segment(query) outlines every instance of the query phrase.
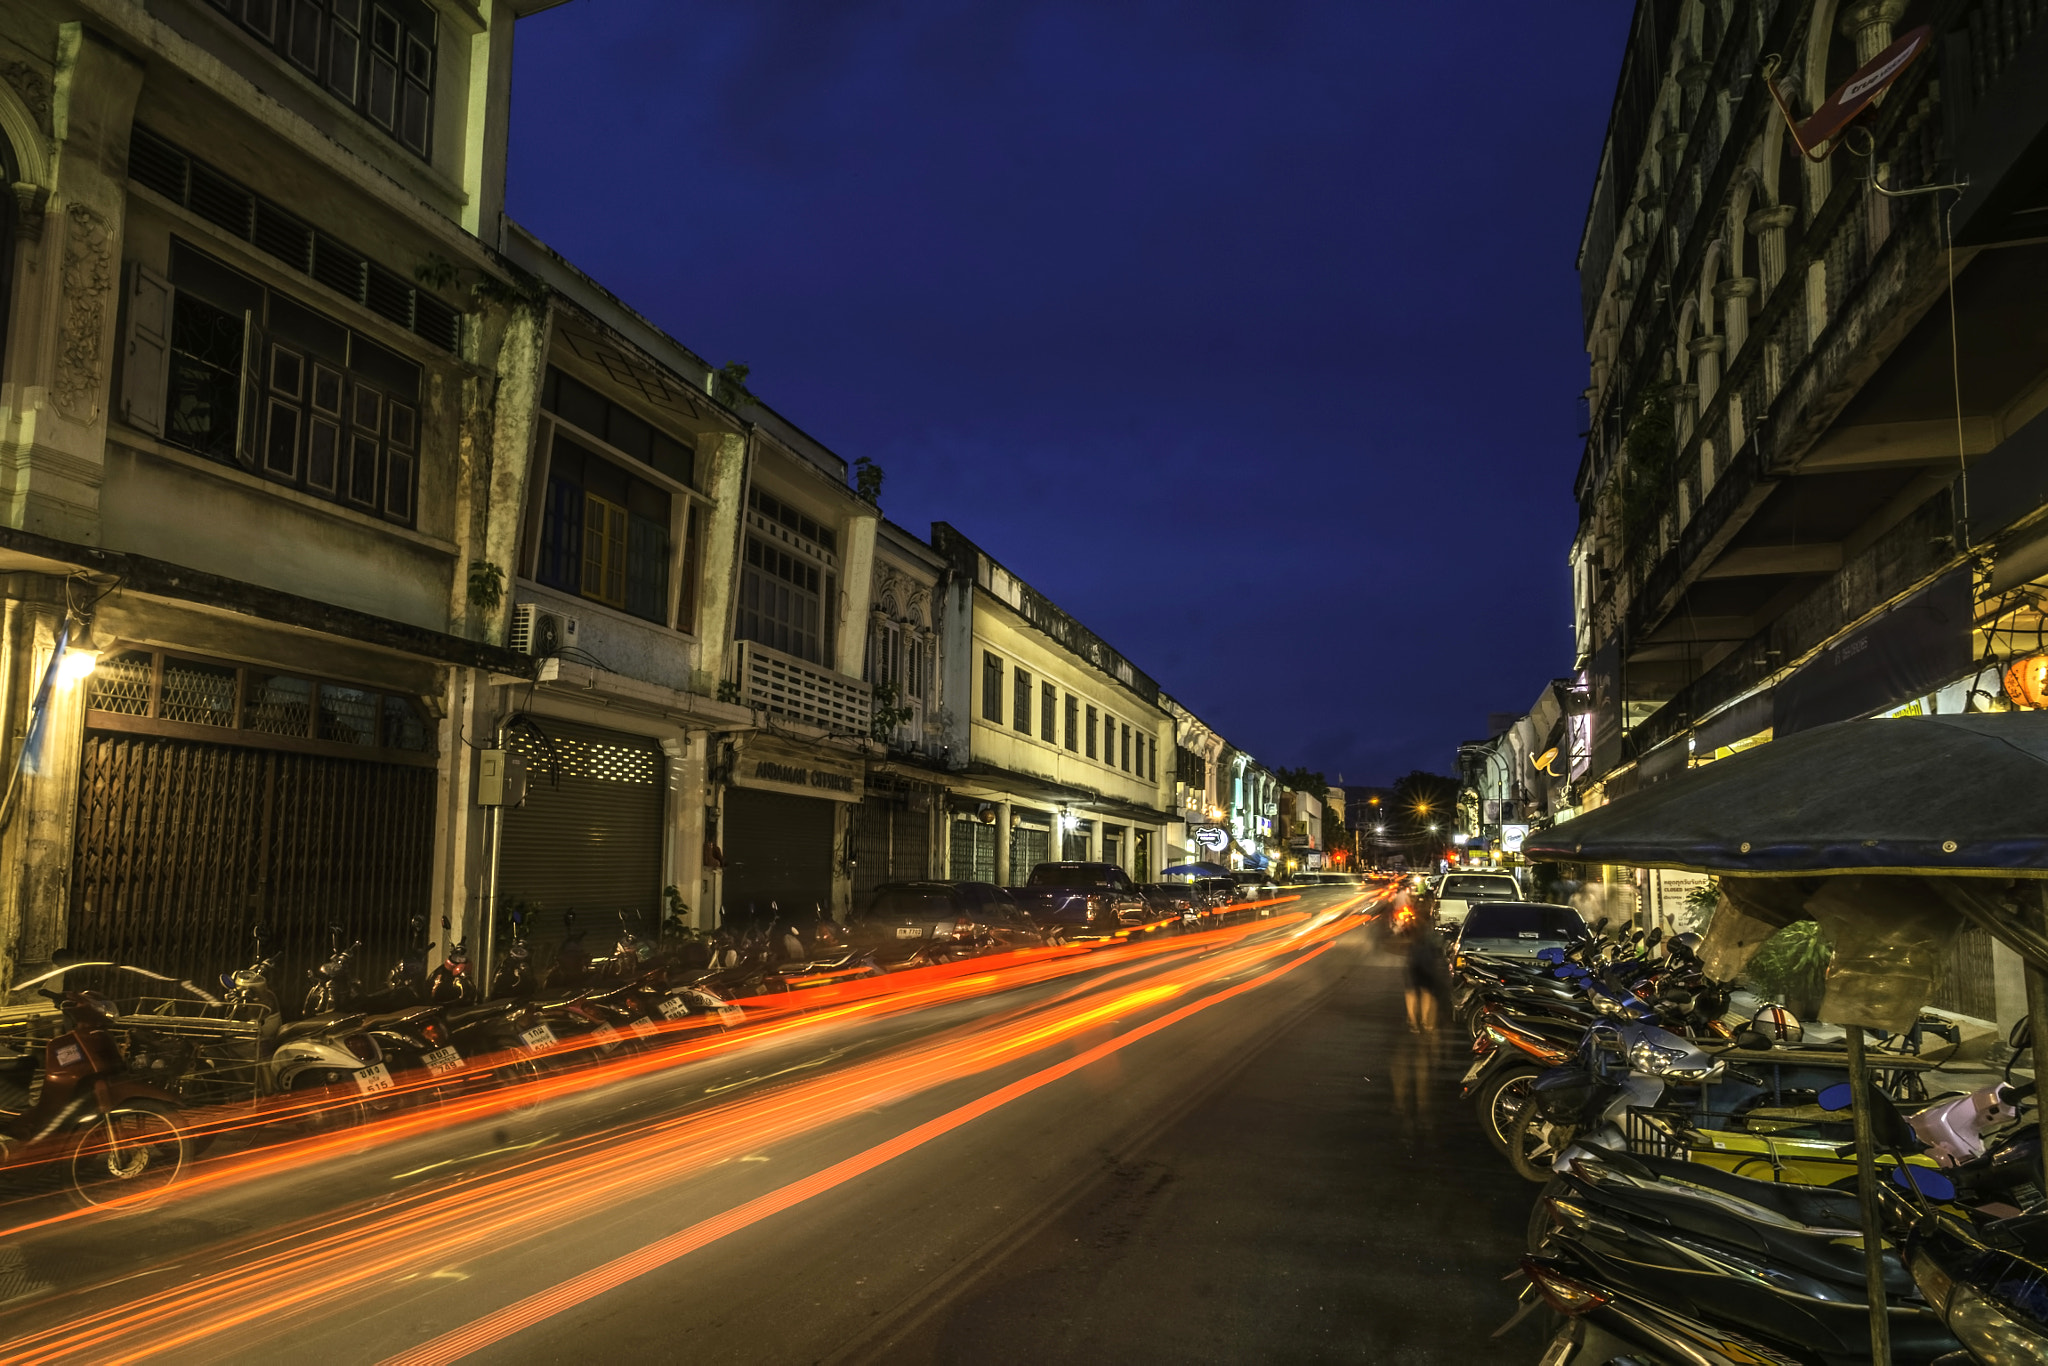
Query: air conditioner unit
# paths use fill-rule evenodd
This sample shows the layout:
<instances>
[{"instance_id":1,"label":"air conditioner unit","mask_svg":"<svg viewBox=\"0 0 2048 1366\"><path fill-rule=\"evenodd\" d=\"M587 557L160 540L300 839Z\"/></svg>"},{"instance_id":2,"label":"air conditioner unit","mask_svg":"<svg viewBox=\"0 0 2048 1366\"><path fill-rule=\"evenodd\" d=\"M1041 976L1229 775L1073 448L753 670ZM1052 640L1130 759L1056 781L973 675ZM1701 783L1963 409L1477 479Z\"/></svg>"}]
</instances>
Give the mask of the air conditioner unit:
<instances>
[{"instance_id":1,"label":"air conditioner unit","mask_svg":"<svg viewBox=\"0 0 2048 1366\"><path fill-rule=\"evenodd\" d=\"M576 646L579 628L578 620L575 616L535 603L528 602L515 605L507 646L513 651L538 657L549 657Z\"/></svg>"}]
</instances>

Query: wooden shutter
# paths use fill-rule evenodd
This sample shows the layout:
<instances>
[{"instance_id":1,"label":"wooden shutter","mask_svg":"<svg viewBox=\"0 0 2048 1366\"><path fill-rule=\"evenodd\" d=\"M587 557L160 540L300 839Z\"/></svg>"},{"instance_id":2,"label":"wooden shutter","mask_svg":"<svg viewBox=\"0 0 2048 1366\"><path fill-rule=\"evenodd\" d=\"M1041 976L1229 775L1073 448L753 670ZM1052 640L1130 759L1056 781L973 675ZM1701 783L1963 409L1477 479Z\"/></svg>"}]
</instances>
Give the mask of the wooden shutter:
<instances>
[{"instance_id":1,"label":"wooden shutter","mask_svg":"<svg viewBox=\"0 0 2048 1366\"><path fill-rule=\"evenodd\" d=\"M166 279L137 262L130 267L127 330L122 379L121 410L125 422L153 435L163 435L168 378L169 338L174 290Z\"/></svg>"},{"instance_id":2,"label":"wooden shutter","mask_svg":"<svg viewBox=\"0 0 2048 1366\"><path fill-rule=\"evenodd\" d=\"M263 390L260 358L262 339L256 327L253 312L244 312L243 317L243 337L241 363L240 397L235 451L237 462L252 473L258 468L259 458L258 448Z\"/></svg>"},{"instance_id":3,"label":"wooden shutter","mask_svg":"<svg viewBox=\"0 0 2048 1366\"><path fill-rule=\"evenodd\" d=\"M583 536L583 595L621 609L626 605L627 510L596 495L586 493Z\"/></svg>"}]
</instances>

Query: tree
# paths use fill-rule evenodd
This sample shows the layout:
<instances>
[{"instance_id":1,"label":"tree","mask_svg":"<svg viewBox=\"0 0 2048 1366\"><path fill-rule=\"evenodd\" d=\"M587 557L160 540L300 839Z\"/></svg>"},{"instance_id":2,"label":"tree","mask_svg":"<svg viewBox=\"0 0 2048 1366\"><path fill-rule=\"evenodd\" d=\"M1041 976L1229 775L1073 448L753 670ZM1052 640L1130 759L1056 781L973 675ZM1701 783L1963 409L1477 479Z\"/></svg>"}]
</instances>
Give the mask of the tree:
<instances>
[{"instance_id":1,"label":"tree","mask_svg":"<svg viewBox=\"0 0 2048 1366\"><path fill-rule=\"evenodd\" d=\"M1401 837L1410 839L1428 835L1431 823L1438 827L1438 834L1446 834L1455 816L1460 784L1456 778L1415 770L1395 782L1395 803L1388 817Z\"/></svg>"},{"instance_id":2,"label":"tree","mask_svg":"<svg viewBox=\"0 0 2048 1366\"><path fill-rule=\"evenodd\" d=\"M1329 786L1322 771L1313 771L1303 768L1288 768L1274 769L1274 776L1282 786L1298 792L1303 792L1313 796L1320 801L1326 796Z\"/></svg>"}]
</instances>

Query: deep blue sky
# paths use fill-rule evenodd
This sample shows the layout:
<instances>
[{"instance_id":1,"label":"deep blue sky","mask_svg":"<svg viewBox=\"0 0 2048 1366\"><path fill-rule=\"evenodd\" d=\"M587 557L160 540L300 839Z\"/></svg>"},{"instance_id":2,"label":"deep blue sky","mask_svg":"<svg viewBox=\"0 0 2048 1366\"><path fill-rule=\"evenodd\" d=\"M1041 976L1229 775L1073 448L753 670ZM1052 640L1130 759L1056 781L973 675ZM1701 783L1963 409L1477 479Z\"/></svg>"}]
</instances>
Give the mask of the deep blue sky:
<instances>
[{"instance_id":1,"label":"deep blue sky","mask_svg":"<svg viewBox=\"0 0 2048 1366\"><path fill-rule=\"evenodd\" d=\"M915 532L948 520L1122 650L1178 698L1262 761L1383 783L1414 767L1448 770L1455 742L1483 734L1488 711L1521 711L1572 662L1567 564L1584 365L1573 264L1631 7L1623 0L1571 5L1368 3L1364 0L930 0L576 1L519 26L509 193L512 215L713 363L744 360L760 396L848 459L867 455L885 467L884 512Z\"/></svg>"}]
</instances>

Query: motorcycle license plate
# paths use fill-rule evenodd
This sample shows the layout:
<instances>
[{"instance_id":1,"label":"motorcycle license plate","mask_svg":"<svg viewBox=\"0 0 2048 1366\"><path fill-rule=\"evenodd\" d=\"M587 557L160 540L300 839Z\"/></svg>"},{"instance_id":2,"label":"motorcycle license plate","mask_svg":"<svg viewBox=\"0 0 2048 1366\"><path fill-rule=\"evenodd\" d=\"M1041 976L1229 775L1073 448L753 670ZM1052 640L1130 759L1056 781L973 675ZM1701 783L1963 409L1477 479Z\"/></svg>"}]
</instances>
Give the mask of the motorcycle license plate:
<instances>
[{"instance_id":1,"label":"motorcycle license plate","mask_svg":"<svg viewBox=\"0 0 2048 1366\"><path fill-rule=\"evenodd\" d=\"M924 936L925 930L921 927L898 927L895 932L898 939L919 938Z\"/></svg>"},{"instance_id":2,"label":"motorcycle license plate","mask_svg":"<svg viewBox=\"0 0 2048 1366\"><path fill-rule=\"evenodd\" d=\"M1477 1079L1492 1058L1490 1054L1486 1057L1482 1057L1471 1066L1461 1079L1461 1086L1468 1086Z\"/></svg>"},{"instance_id":3,"label":"motorcycle license plate","mask_svg":"<svg viewBox=\"0 0 2048 1366\"><path fill-rule=\"evenodd\" d=\"M602 1047L608 1050L617 1048L621 1041L617 1031L608 1023L600 1023L592 1034L592 1038Z\"/></svg>"},{"instance_id":4,"label":"motorcycle license plate","mask_svg":"<svg viewBox=\"0 0 2048 1366\"><path fill-rule=\"evenodd\" d=\"M659 1007L660 1011L664 1018L673 1020L684 1017L688 1012L688 1008L682 1001L669 997L662 1000Z\"/></svg>"},{"instance_id":5,"label":"motorcycle license plate","mask_svg":"<svg viewBox=\"0 0 2048 1366\"><path fill-rule=\"evenodd\" d=\"M651 1036L658 1032L658 1026L651 1020L642 1017L632 1021L630 1028L636 1035L644 1037Z\"/></svg>"},{"instance_id":6,"label":"motorcycle license plate","mask_svg":"<svg viewBox=\"0 0 2048 1366\"><path fill-rule=\"evenodd\" d=\"M463 1060L458 1050L451 1046L445 1046L424 1054L422 1061L432 1075L440 1075L448 1072L460 1070L463 1065Z\"/></svg>"},{"instance_id":7,"label":"motorcycle license plate","mask_svg":"<svg viewBox=\"0 0 2048 1366\"><path fill-rule=\"evenodd\" d=\"M369 1094L393 1089L395 1084L387 1067L381 1063L371 1065L356 1072L353 1079L360 1093Z\"/></svg>"},{"instance_id":8,"label":"motorcycle license plate","mask_svg":"<svg viewBox=\"0 0 2048 1366\"><path fill-rule=\"evenodd\" d=\"M728 1025L736 1025L742 1022L745 1016L744 1010L740 1007L732 1005L721 1005L717 1010L722 1022Z\"/></svg>"},{"instance_id":9,"label":"motorcycle license plate","mask_svg":"<svg viewBox=\"0 0 2048 1366\"><path fill-rule=\"evenodd\" d=\"M521 1043L530 1051L535 1052L545 1051L556 1046L558 1040L550 1026L545 1023L540 1023L520 1034Z\"/></svg>"}]
</instances>

